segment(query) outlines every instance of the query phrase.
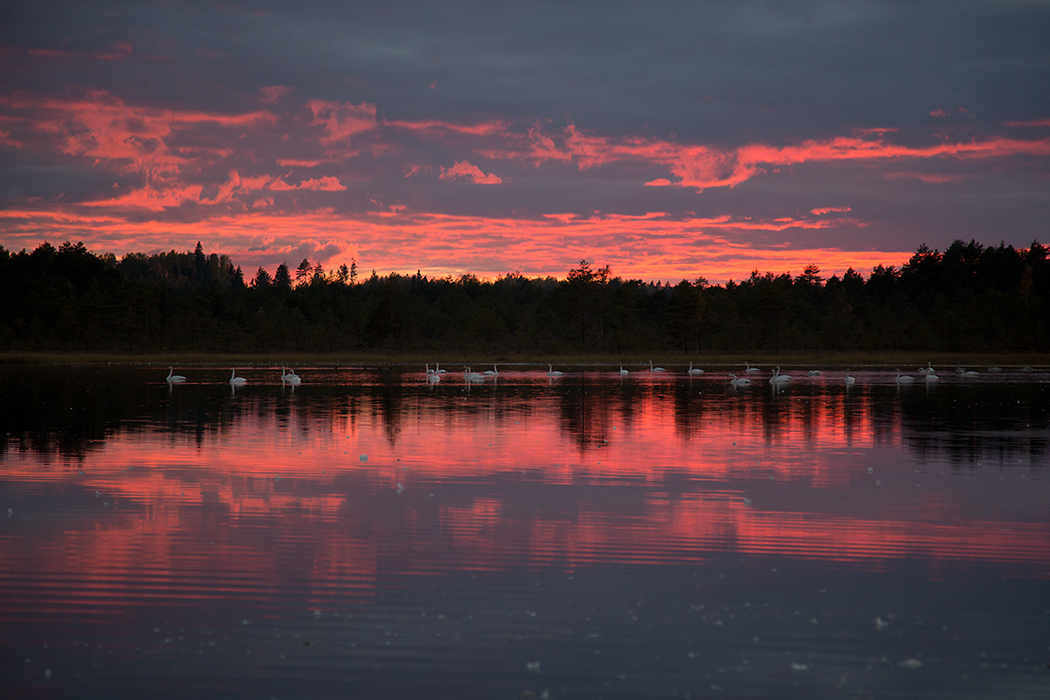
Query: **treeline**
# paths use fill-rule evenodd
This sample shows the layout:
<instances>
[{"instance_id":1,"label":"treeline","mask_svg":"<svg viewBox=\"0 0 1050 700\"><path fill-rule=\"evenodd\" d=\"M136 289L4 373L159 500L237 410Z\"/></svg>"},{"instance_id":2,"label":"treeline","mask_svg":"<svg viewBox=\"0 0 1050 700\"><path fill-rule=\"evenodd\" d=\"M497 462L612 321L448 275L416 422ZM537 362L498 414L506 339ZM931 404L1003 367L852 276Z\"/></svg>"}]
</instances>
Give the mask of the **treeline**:
<instances>
[{"instance_id":1,"label":"treeline","mask_svg":"<svg viewBox=\"0 0 1050 700\"><path fill-rule=\"evenodd\" d=\"M188 352L328 352L361 350L538 355L579 352L616 355L655 352L691 354L835 350L905 350L973 352L1050 351L1050 262L1047 248L1037 242L1020 249L955 241L943 252L922 245L902 268L876 266L867 278L852 270L824 279L814 264L796 276L752 273L746 280L711 286L703 278L671 284L624 279L582 260L563 280L507 274L491 281L469 275L432 279L420 274L358 277L356 264L327 271L305 259L293 272L282 264L273 276L261 267L248 281L227 255L206 254L199 243L195 252L96 256L81 244L42 245L31 252L0 250L0 348L7 351Z\"/></svg>"}]
</instances>

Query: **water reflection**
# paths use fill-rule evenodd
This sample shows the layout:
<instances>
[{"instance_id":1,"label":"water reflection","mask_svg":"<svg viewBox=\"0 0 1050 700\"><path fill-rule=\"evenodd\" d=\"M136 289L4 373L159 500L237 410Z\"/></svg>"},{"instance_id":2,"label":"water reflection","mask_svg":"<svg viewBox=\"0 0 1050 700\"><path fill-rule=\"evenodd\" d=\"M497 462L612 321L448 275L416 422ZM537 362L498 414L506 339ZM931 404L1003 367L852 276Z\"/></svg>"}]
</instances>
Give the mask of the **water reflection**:
<instances>
[{"instance_id":1,"label":"water reflection","mask_svg":"<svg viewBox=\"0 0 1050 700\"><path fill-rule=\"evenodd\" d=\"M242 369L249 383L231 393L227 368L197 368L175 388L147 367L25 368L1 370L5 435L0 456L0 643L10 657L45 659L20 666L0 661L0 687L21 692L61 679L65 690L134 697L163 673L175 694L201 690L194 677L234 677L245 695L358 695L371 697L547 694L578 697L719 693L753 696L815 697L849 690L877 698L938 686L975 697L997 697L1007 680L1015 697L1036 697L1048 688L1041 677L1046 581L1050 579L1049 376L1003 373L993 381L944 379L935 386L898 387L890 372L853 372L858 382L847 388L840 373L798 377L785 387L731 388L728 375L710 371L701 378L572 370L552 382L543 370L501 368L499 377L471 385L451 371L435 386L417 368L304 368L302 386L286 386L271 368ZM1007 667L979 666L981 653L999 654ZM494 670L478 676L478 658Z\"/></svg>"}]
</instances>

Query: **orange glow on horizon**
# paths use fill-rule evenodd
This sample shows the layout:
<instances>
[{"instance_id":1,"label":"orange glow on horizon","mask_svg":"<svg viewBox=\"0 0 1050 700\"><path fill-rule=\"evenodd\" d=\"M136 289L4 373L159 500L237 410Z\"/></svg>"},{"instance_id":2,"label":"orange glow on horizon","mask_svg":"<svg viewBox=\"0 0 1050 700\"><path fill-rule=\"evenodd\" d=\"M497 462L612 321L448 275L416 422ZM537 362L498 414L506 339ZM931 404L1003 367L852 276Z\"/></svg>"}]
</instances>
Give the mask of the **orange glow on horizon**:
<instances>
[{"instance_id":1,"label":"orange glow on horizon","mask_svg":"<svg viewBox=\"0 0 1050 700\"><path fill-rule=\"evenodd\" d=\"M614 276L673 282L702 276L712 283L746 279L753 271L798 274L809 264L817 264L825 277L853 268L864 275L877 265L903 265L913 251L860 251L772 246L765 249L734 238L734 231L770 231L829 227L841 222L820 211L807 218L772 221L734 220L728 217L677 220L663 215L639 217L610 216L581 219L571 215L552 215L541 221L416 214L398 208L352 220L329 211L295 214L267 213L270 201L257 201L258 211L213 217L203 222L154 221L130 222L117 215L71 209L11 209L0 212L0 224L7 232L9 249L32 248L42 242L82 241L96 253L158 252L173 249L191 250L199 239L207 251L229 254L235 264L242 265L247 276L260 264L272 271L280 261L292 265L305 256L329 269L356 259L360 271L413 274L417 271L434 278L472 274L488 279L516 271L528 277L562 277L582 259L611 267ZM268 250L265 258L253 251Z\"/></svg>"}]
</instances>

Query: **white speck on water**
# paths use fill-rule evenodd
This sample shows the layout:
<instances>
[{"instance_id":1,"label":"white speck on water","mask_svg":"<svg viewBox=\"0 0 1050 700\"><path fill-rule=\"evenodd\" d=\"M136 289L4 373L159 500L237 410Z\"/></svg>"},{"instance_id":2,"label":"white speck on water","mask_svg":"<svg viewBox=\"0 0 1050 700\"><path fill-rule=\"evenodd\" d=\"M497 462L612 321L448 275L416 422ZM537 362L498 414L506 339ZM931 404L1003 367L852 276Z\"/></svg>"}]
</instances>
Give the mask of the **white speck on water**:
<instances>
[{"instance_id":1,"label":"white speck on water","mask_svg":"<svg viewBox=\"0 0 1050 700\"><path fill-rule=\"evenodd\" d=\"M540 668L541 662L539 661L531 661L526 663L526 668L531 671L538 672Z\"/></svg>"},{"instance_id":2,"label":"white speck on water","mask_svg":"<svg viewBox=\"0 0 1050 700\"><path fill-rule=\"evenodd\" d=\"M248 619L242 619L242 625L247 626L252 624L252 620Z\"/></svg>"},{"instance_id":3,"label":"white speck on water","mask_svg":"<svg viewBox=\"0 0 1050 700\"><path fill-rule=\"evenodd\" d=\"M359 458L361 462L367 462L368 460L368 455L366 454L362 454Z\"/></svg>"},{"instance_id":4,"label":"white speck on water","mask_svg":"<svg viewBox=\"0 0 1050 700\"><path fill-rule=\"evenodd\" d=\"M809 666L806 664L794 662L791 665L792 670L802 672L808 670Z\"/></svg>"},{"instance_id":5,"label":"white speck on water","mask_svg":"<svg viewBox=\"0 0 1050 700\"><path fill-rule=\"evenodd\" d=\"M873 469L872 467L868 467L867 470L868 473L871 474L872 474L874 470Z\"/></svg>"},{"instance_id":6,"label":"white speck on water","mask_svg":"<svg viewBox=\"0 0 1050 700\"><path fill-rule=\"evenodd\" d=\"M875 621L876 631L883 629L885 627L889 626L890 623L881 619L881 617L876 616Z\"/></svg>"},{"instance_id":7,"label":"white speck on water","mask_svg":"<svg viewBox=\"0 0 1050 700\"><path fill-rule=\"evenodd\" d=\"M900 664L900 666L913 670L920 668L924 665L922 661L914 658L909 658Z\"/></svg>"},{"instance_id":8,"label":"white speck on water","mask_svg":"<svg viewBox=\"0 0 1050 700\"><path fill-rule=\"evenodd\" d=\"M400 493L404 490L404 486L399 482L397 482L396 487L397 492L400 496Z\"/></svg>"},{"instance_id":9,"label":"white speck on water","mask_svg":"<svg viewBox=\"0 0 1050 700\"><path fill-rule=\"evenodd\" d=\"M314 610L312 614L315 620L316 619L320 619L322 616L322 612L319 610Z\"/></svg>"}]
</instances>

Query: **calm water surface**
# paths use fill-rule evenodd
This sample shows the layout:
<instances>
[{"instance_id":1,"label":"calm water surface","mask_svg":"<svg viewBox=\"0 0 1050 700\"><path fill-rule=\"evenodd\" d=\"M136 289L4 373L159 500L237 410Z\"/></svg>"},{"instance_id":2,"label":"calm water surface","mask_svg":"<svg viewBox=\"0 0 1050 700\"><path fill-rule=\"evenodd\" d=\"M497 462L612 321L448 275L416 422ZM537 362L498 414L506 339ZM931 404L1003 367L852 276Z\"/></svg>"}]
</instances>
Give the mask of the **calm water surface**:
<instances>
[{"instance_id":1,"label":"calm water surface","mask_svg":"<svg viewBox=\"0 0 1050 700\"><path fill-rule=\"evenodd\" d=\"M796 369L790 386L774 392L764 371L749 388L731 389L724 370L704 374L574 371L552 380L539 367L510 368L474 387L453 371L434 387L417 368L301 368L302 386L285 388L273 368L244 368L247 386L231 390L228 367L184 367L187 383L169 387L165 367L0 367L0 693L3 697L206 698L639 698L1047 698L1050 692L1050 372L1005 371L966 380L942 371L940 382L898 386L891 371L853 371L857 383L847 389L841 369L813 377Z\"/></svg>"}]
</instances>

